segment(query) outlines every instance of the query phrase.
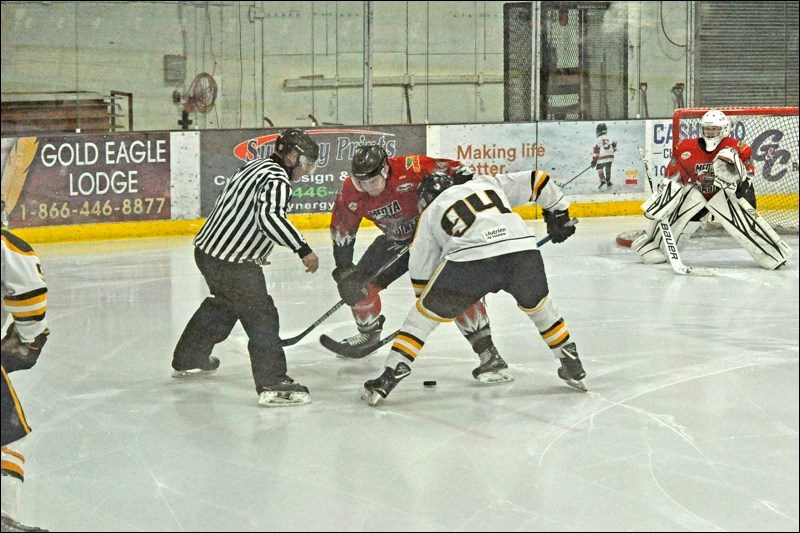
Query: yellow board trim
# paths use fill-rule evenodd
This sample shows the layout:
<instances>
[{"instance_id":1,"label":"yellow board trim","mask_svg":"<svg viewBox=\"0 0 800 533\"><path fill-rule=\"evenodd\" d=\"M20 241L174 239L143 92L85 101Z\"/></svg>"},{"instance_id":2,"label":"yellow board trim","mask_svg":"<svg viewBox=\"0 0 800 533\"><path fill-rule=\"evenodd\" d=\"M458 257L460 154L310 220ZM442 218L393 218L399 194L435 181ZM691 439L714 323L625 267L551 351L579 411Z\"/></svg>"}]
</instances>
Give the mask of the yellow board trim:
<instances>
[{"instance_id":1,"label":"yellow board trim","mask_svg":"<svg viewBox=\"0 0 800 533\"><path fill-rule=\"evenodd\" d=\"M13 232L30 243L47 243L112 240L117 239L146 238L176 236L195 236L205 219L132 222L27 228L12 228ZM642 215L641 206L643 200L628 201L585 203L574 203L569 207L570 216L579 218L609 216L631 216ZM289 218L299 230L327 229L330 225L331 213L289 215ZM788 205L787 201L797 206L798 194L790 195L766 195L759 199L759 208L768 209L774 205ZM524 219L529 220L542 219L541 207L533 205L527 205L513 209ZM375 227L372 223L365 220L361 227Z\"/></svg>"},{"instance_id":2,"label":"yellow board trim","mask_svg":"<svg viewBox=\"0 0 800 533\"><path fill-rule=\"evenodd\" d=\"M11 228L13 232L31 244L42 243L97 241L121 239L163 237L176 236L194 236L203 224L204 219L182 220L131 222L35 227L37 228ZM641 214L640 201L577 204L570 205L570 216L577 217L632 215ZM318 214L305 214L289 215L289 219L299 230L329 229L331 216L329 212ZM541 209L537 206L523 206L515 209L524 219L541 219ZM372 223L365 220L361 227L375 227Z\"/></svg>"}]
</instances>

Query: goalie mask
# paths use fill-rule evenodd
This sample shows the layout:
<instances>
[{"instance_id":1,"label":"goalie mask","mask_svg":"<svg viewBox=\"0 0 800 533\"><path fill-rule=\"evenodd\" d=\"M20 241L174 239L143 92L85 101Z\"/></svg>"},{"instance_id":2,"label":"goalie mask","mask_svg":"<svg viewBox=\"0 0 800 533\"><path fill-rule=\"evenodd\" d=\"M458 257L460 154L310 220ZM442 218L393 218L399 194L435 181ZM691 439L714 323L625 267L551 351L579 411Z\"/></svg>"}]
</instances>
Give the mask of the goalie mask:
<instances>
[{"instance_id":1,"label":"goalie mask","mask_svg":"<svg viewBox=\"0 0 800 533\"><path fill-rule=\"evenodd\" d=\"M704 114L700 121L701 135L705 142L706 150L710 152L714 150L724 138L728 136L730 131L730 122L724 113L718 110L710 110Z\"/></svg>"},{"instance_id":2,"label":"goalie mask","mask_svg":"<svg viewBox=\"0 0 800 533\"><path fill-rule=\"evenodd\" d=\"M420 213L437 197L446 189L453 185L453 178L449 175L441 171L437 171L422 177L418 191L418 206Z\"/></svg>"},{"instance_id":3,"label":"goalie mask","mask_svg":"<svg viewBox=\"0 0 800 533\"><path fill-rule=\"evenodd\" d=\"M351 167L352 180L353 184L358 191L367 193L371 196L378 196L384 190L388 176L388 155L386 151L383 147L376 145L362 145L357 148L353 156Z\"/></svg>"}]
</instances>

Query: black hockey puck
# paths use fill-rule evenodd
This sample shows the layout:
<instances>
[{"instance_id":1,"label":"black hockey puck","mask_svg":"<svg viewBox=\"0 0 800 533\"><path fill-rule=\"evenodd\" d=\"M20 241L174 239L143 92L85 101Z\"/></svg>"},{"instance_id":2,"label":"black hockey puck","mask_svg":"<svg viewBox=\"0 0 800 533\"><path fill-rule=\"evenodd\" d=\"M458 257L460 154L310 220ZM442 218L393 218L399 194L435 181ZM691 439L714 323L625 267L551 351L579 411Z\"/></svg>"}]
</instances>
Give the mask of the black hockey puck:
<instances>
[{"instance_id":1,"label":"black hockey puck","mask_svg":"<svg viewBox=\"0 0 800 533\"><path fill-rule=\"evenodd\" d=\"M428 387L432 387L437 385L437 382L432 380L428 381L424 381L423 384L424 386Z\"/></svg>"}]
</instances>

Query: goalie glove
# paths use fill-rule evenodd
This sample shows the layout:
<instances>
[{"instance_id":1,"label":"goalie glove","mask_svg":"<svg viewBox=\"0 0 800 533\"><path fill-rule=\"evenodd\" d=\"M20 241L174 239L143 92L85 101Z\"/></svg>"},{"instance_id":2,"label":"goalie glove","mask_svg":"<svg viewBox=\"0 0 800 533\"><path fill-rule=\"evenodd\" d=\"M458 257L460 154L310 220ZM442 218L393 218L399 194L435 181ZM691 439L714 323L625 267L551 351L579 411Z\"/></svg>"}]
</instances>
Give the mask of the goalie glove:
<instances>
[{"instance_id":1,"label":"goalie glove","mask_svg":"<svg viewBox=\"0 0 800 533\"><path fill-rule=\"evenodd\" d=\"M349 266L338 267L333 270L332 275L337 284L338 291L341 298L347 305L351 307L368 296L368 277L358 270L355 265L347 265Z\"/></svg>"},{"instance_id":2,"label":"goalie glove","mask_svg":"<svg viewBox=\"0 0 800 533\"><path fill-rule=\"evenodd\" d=\"M547 232L553 243L562 243L575 233L576 230L574 225L566 225L570 220L568 209L561 211L554 211L550 212L546 210L542 211L547 227Z\"/></svg>"},{"instance_id":3,"label":"goalie glove","mask_svg":"<svg viewBox=\"0 0 800 533\"><path fill-rule=\"evenodd\" d=\"M29 343L24 342L20 336L13 322L9 327L6 334L0 342L2 357L2 365L8 373L20 370L25 370L34 366L37 361L42 348L46 342L49 334L49 329L46 329L35 338L33 342Z\"/></svg>"},{"instance_id":4,"label":"goalie glove","mask_svg":"<svg viewBox=\"0 0 800 533\"><path fill-rule=\"evenodd\" d=\"M731 191L735 190L739 184L746 176L746 170L739 153L734 148L723 148L717 154L712 163L715 176L713 184L721 189Z\"/></svg>"}]
</instances>

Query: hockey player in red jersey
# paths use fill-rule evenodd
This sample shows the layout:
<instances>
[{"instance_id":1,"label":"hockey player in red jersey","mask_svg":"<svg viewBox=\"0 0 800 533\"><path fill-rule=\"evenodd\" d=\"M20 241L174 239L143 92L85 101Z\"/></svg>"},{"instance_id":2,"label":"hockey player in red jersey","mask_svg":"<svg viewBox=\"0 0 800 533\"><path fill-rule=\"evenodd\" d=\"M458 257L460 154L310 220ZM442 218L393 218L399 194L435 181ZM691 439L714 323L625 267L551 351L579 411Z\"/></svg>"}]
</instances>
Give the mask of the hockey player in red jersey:
<instances>
[{"instance_id":1,"label":"hockey player in red jersey","mask_svg":"<svg viewBox=\"0 0 800 533\"><path fill-rule=\"evenodd\" d=\"M352 162L352 173L344 182L334 202L330 229L336 268L332 274L337 284L340 295L352 311L359 333L340 342L323 335L321 339L322 344L342 356L362 357L377 349L384 320L379 292L408 271L408 254L404 255L392 265L376 276L377 272L395 256L400 248L408 245L412 240L420 214L417 193L421 179L434 171L442 171L461 183L473 177L458 161L417 155L389 156L384 148L376 145L363 145L355 151ZM473 372L473 377L484 383L499 383L513 379L492 341L489 322L484 303L481 298L456 319L457 326L479 356L481 363ZM383 233L372 242L355 265L354 260L354 245L362 218L372 221Z\"/></svg>"},{"instance_id":2,"label":"hockey player in red jersey","mask_svg":"<svg viewBox=\"0 0 800 533\"><path fill-rule=\"evenodd\" d=\"M666 176L652 196L642 206L646 217L652 221L644 233L633 242L632 247L646 263L664 263L667 259L662 244L663 239L657 223L662 220L669 222L679 248L700 227L702 219L710 213L730 235L734 237L764 269L775 270L784 264L791 253L788 246L755 210L755 195L752 183L755 169L751 161L751 147L746 143L729 137L730 123L726 115L718 110L709 110L700 120L701 137L685 139L679 143L666 170Z\"/></svg>"}]
</instances>

